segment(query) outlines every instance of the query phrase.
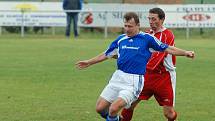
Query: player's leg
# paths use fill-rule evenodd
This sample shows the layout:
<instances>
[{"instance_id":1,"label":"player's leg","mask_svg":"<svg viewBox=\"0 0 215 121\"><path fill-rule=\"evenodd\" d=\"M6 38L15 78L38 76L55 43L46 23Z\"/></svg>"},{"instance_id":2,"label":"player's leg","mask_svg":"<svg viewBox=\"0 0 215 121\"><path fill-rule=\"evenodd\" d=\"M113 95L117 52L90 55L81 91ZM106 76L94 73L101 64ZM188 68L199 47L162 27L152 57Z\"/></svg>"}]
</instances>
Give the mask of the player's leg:
<instances>
[{"instance_id":1,"label":"player's leg","mask_svg":"<svg viewBox=\"0 0 215 121\"><path fill-rule=\"evenodd\" d=\"M137 100L137 98L139 95L143 87L144 79L144 77L140 75L130 74L125 73L121 71L118 72L120 79L119 83L116 84L118 85L114 85L118 88L116 89L120 89L116 100L110 105L109 111L109 115L107 119L111 119L106 121L118 121L119 119L118 113L123 107L128 108L130 107L133 102Z\"/></svg>"},{"instance_id":2,"label":"player's leg","mask_svg":"<svg viewBox=\"0 0 215 121\"><path fill-rule=\"evenodd\" d=\"M168 120L169 121L175 121L175 120L177 117L177 113L174 108L175 100L176 82L176 72L174 71L170 71L169 73L171 85L169 85L170 89L169 94L170 94L173 96L169 99L171 99L172 105L164 105L163 107L163 111L164 115Z\"/></svg>"},{"instance_id":3,"label":"player's leg","mask_svg":"<svg viewBox=\"0 0 215 121\"><path fill-rule=\"evenodd\" d=\"M169 121L175 121L175 120L177 117L177 113L172 106L163 106L163 111L164 115L168 120Z\"/></svg>"},{"instance_id":4,"label":"player's leg","mask_svg":"<svg viewBox=\"0 0 215 121\"><path fill-rule=\"evenodd\" d=\"M128 86L128 89L121 90L119 93L119 95L117 99L110 105L109 111L109 115L107 119L111 119L106 121L117 121L119 120L118 112L123 108L125 107L126 108L130 108L132 103L137 100L137 98L134 94L133 88L131 86L130 90ZM117 118L118 120L116 120Z\"/></svg>"},{"instance_id":5,"label":"player's leg","mask_svg":"<svg viewBox=\"0 0 215 121\"><path fill-rule=\"evenodd\" d=\"M109 110L109 114L106 121L119 121L120 119L119 115L118 117L118 112L124 107L125 107L127 103L126 102L125 100L120 97L116 99L110 106Z\"/></svg>"},{"instance_id":6,"label":"player's leg","mask_svg":"<svg viewBox=\"0 0 215 121\"><path fill-rule=\"evenodd\" d=\"M136 101L132 103L131 107L127 109L125 108L122 110L121 115L122 120L120 121L131 121L132 117L133 117L133 113L135 108L141 100L148 100L153 94L153 92L151 92L152 84L154 84L150 82L152 82L150 75L146 73L145 77L144 75L145 80L144 78L144 83L142 91L139 96L138 100L136 100Z\"/></svg>"},{"instance_id":7,"label":"player's leg","mask_svg":"<svg viewBox=\"0 0 215 121\"><path fill-rule=\"evenodd\" d=\"M109 108L112 103L117 99L118 93L119 91L118 90L114 90L111 84L108 84L104 89L101 94L96 104L96 112L100 114L101 116L102 117L106 119L109 113Z\"/></svg>"},{"instance_id":8,"label":"player's leg","mask_svg":"<svg viewBox=\"0 0 215 121\"><path fill-rule=\"evenodd\" d=\"M117 70L112 76L111 80L110 80L108 85L105 87L100 96L97 102L96 107L96 112L100 114L101 116L102 117L106 119L107 119L107 117L109 113L109 108L112 103L117 99L119 92L119 88L116 88L115 85L117 84L115 84L118 79L118 75L119 76L117 72Z\"/></svg>"},{"instance_id":9,"label":"player's leg","mask_svg":"<svg viewBox=\"0 0 215 121\"><path fill-rule=\"evenodd\" d=\"M162 93L161 92L160 96L156 95L155 96L156 99L159 104L159 105L163 107L163 113L165 117L166 117L168 121L175 121L176 117L177 119L177 114L175 110L174 111L173 102L173 96L172 98L170 94L169 96L170 96L169 98L165 96L167 94L165 94L162 96L161 97Z\"/></svg>"},{"instance_id":10,"label":"player's leg","mask_svg":"<svg viewBox=\"0 0 215 121\"><path fill-rule=\"evenodd\" d=\"M124 107L121 113L121 121L130 121L132 119L133 115L134 109L141 100L137 99L139 100L136 100L136 101L132 103L131 107L127 109L125 108Z\"/></svg>"},{"instance_id":11,"label":"player's leg","mask_svg":"<svg viewBox=\"0 0 215 121\"><path fill-rule=\"evenodd\" d=\"M155 95L154 95L160 106L163 106L163 112L164 116L169 120L167 121L175 121L176 117L177 119L177 114L175 110L174 109L175 99L175 95L176 79L176 75L174 71L170 72L163 72L158 79L159 88L155 89Z\"/></svg>"},{"instance_id":12,"label":"player's leg","mask_svg":"<svg viewBox=\"0 0 215 121\"><path fill-rule=\"evenodd\" d=\"M138 100L137 100L132 103L131 107L126 109L127 108L123 108L122 112L121 113L121 119L122 117L121 121L131 121L131 120L133 116L134 110L141 100L147 100L151 97L153 93L149 90L148 89L145 85L144 88L139 97Z\"/></svg>"},{"instance_id":13,"label":"player's leg","mask_svg":"<svg viewBox=\"0 0 215 121\"><path fill-rule=\"evenodd\" d=\"M133 116L134 109L129 108L129 109L124 108L121 113L121 121L131 121L131 120Z\"/></svg>"},{"instance_id":14,"label":"player's leg","mask_svg":"<svg viewBox=\"0 0 215 121\"><path fill-rule=\"evenodd\" d=\"M111 103L106 100L102 97L99 97L96 104L96 112L100 114L102 118L103 117L105 120L107 118L109 110L108 112L108 109Z\"/></svg>"}]
</instances>

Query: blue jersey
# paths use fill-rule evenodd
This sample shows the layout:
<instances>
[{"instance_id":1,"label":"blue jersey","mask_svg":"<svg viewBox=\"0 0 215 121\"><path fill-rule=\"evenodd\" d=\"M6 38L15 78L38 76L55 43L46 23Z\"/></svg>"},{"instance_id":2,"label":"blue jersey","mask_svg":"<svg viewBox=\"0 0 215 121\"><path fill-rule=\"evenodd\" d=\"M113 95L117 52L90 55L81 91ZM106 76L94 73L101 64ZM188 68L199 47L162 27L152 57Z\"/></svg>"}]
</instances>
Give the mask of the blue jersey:
<instances>
[{"instance_id":1,"label":"blue jersey","mask_svg":"<svg viewBox=\"0 0 215 121\"><path fill-rule=\"evenodd\" d=\"M148 61L151 56L152 52L152 50L159 51L164 51L167 47L168 49L168 45L163 43L153 36L149 34L142 32L141 32L136 35L131 37L129 37L124 34L120 35L117 39L112 42L109 47L105 52L105 55L109 57L110 55L111 57L116 50L117 52L118 57L117 61L117 65L118 69L126 73L136 74L143 75L145 74L146 66Z\"/></svg>"}]
</instances>

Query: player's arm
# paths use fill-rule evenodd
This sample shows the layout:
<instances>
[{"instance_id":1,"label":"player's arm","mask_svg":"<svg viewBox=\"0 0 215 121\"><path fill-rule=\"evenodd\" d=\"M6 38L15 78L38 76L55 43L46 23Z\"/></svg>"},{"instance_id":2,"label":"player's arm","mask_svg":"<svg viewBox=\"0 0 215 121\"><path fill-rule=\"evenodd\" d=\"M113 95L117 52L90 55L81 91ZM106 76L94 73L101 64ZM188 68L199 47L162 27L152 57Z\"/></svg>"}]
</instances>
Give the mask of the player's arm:
<instances>
[{"instance_id":1,"label":"player's arm","mask_svg":"<svg viewBox=\"0 0 215 121\"><path fill-rule=\"evenodd\" d=\"M104 54L106 53L102 53L100 54L99 55L88 60L85 60L77 62L76 65L77 68L82 69L86 68L92 65L103 61L109 58Z\"/></svg>"},{"instance_id":2,"label":"player's arm","mask_svg":"<svg viewBox=\"0 0 215 121\"><path fill-rule=\"evenodd\" d=\"M121 38L119 37L111 43L108 49L104 52L88 60L86 60L80 61L76 63L77 68L82 69L86 68L92 65L103 61L109 59L107 58L111 58L115 55L118 55L116 54L117 52L118 44L117 44L119 39Z\"/></svg>"},{"instance_id":3,"label":"player's arm","mask_svg":"<svg viewBox=\"0 0 215 121\"><path fill-rule=\"evenodd\" d=\"M173 55L180 56L185 56L189 58L194 58L195 56L195 55L194 51L189 51L174 47L175 46L167 46L169 47L165 49L165 53L166 52Z\"/></svg>"},{"instance_id":4,"label":"player's arm","mask_svg":"<svg viewBox=\"0 0 215 121\"><path fill-rule=\"evenodd\" d=\"M149 41L150 39L149 43L150 47L151 47L155 50L158 51L162 51L160 52L164 51L170 54L177 56L185 56L190 58L194 58L194 51L188 51L178 48L177 48L173 46L168 46L168 45L163 43L154 37L150 36L152 37L149 37Z\"/></svg>"}]
</instances>

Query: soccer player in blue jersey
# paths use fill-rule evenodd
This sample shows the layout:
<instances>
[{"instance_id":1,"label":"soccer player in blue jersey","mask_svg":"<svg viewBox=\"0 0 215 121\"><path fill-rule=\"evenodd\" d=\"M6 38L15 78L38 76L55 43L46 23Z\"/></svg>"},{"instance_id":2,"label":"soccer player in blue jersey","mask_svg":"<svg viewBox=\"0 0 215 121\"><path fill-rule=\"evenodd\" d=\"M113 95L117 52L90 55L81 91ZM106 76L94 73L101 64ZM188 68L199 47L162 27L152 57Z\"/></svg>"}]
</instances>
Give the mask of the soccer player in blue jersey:
<instances>
[{"instance_id":1,"label":"soccer player in blue jersey","mask_svg":"<svg viewBox=\"0 0 215 121\"><path fill-rule=\"evenodd\" d=\"M90 59L77 62L76 65L79 69L83 69L88 67L92 65L103 61L114 56L114 55L118 55L117 64L117 70L113 74L107 86L105 87L97 101L96 107L96 111L104 118L108 121L120 121L120 117L118 116L118 112L123 108L129 108L133 102L137 100L141 91L143 87L144 81L144 76L146 68L146 65L150 57L151 57L152 51L163 51L174 55L181 56L185 56L190 58L194 58L194 51L189 51L183 50L163 43L151 35L140 31L140 27L139 18L137 14L133 12L129 12L124 15L124 27L125 33L117 37L117 39L112 42L107 50L97 56Z\"/></svg>"}]
</instances>

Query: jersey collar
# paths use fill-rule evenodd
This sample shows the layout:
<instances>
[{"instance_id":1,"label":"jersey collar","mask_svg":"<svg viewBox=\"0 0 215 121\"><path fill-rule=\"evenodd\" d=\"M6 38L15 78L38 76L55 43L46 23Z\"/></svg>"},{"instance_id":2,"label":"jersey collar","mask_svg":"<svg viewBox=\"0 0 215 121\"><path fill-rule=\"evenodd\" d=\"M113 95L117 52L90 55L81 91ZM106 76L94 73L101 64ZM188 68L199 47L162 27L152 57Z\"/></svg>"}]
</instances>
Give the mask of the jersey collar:
<instances>
[{"instance_id":1,"label":"jersey collar","mask_svg":"<svg viewBox=\"0 0 215 121\"><path fill-rule=\"evenodd\" d=\"M150 30L150 34L155 35L157 33L165 31L167 28L162 26L160 29L161 30L159 30L155 33L151 28Z\"/></svg>"}]
</instances>

